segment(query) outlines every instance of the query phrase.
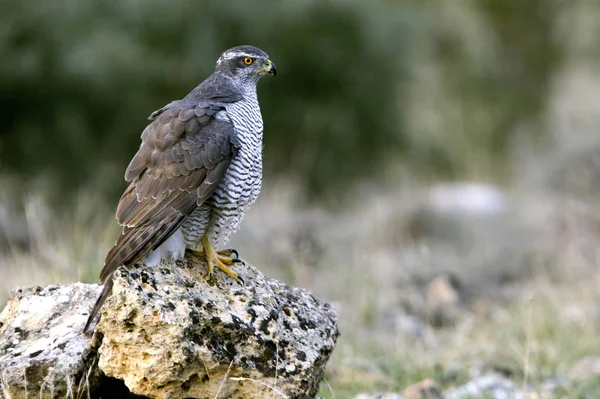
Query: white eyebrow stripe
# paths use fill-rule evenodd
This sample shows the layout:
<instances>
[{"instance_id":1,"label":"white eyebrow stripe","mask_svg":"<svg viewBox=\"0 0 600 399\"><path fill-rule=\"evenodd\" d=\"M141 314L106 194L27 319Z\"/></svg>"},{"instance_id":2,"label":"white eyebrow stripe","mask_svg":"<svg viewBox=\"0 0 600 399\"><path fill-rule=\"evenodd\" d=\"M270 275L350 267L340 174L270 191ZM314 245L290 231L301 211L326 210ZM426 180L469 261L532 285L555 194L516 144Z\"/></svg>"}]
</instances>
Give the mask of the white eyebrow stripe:
<instances>
[{"instance_id":1,"label":"white eyebrow stripe","mask_svg":"<svg viewBox=\"0 0 600 399\"><path fill-rule=\"evenodd\" d=\"M234 52L229 52L225 54L224 54L218 59L217 64L219 64L224 60L228 60L234 58L241 57L260 58L260 55L246 53L244 52L236 51Z\"/></svg>"}]
</instances>

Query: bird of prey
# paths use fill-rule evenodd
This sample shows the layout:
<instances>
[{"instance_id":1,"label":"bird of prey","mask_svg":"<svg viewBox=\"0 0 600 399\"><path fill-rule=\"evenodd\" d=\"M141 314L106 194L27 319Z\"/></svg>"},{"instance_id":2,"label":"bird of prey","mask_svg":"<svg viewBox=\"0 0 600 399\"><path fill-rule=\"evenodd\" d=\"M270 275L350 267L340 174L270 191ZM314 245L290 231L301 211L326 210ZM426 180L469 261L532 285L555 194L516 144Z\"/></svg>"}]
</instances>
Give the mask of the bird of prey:
<instances>
[{"instance_id":1,"label":"bird of prey","mask_svg":"<svg viewBox=\"0 0 600 399\"><path fill-rule=\"evenodd\" d=\"M83 330L88 333L102 305L111 292L113 272L121 265L128 266L140 261L149 266L154 266L164 259L182 259L187 250L204 257L209 267L204 279L209 280L215 266L238 281L238 275L229 268L238 258L235 250L215 251L227 243L231 234L236 231L246 210L256 199L260 192L262 177L263 122L257 96L257 81L266 74L276 75L276 67L265 52L255 46L243 45L226 50L217 60L215 72L181 100L174 101L152 113L149 118L150 122L141 135L141 145L125 171L125 178L130 184L121 197L116 212L116 217L122 228L121 234L107 255L99 279L104 286ZM202 252L194 250L202 243Z\"/></svg>"}]
</instances>

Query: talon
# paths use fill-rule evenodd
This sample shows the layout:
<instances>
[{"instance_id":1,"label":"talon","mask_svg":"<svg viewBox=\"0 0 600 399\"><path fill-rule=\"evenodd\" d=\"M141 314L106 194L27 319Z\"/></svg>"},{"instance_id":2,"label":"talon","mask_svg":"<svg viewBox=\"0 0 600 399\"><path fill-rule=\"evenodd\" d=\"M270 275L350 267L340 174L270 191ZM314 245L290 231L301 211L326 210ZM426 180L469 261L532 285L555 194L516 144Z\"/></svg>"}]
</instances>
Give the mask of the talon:
<instances>
[{"instance_id":1,"label":"talon","mask_svg":"<svg viewBox=\"0 0 600 399\"><path fill-rule=\"evenodd\" d=\"M243 264L243 261L240 259L236 257L237 258L232 258L231 261L233 263L238 263Z\"/></svg>"},{"instance_id":2,"label":"talon","mask_svg":"<svg viewBox=\"0 0 600 399\"><path fill-rule=\"evenodd\" d=\"M235 253L237 256L237 251L233 250L230 250L215 252L211 245L207 236L206 235L201 238L201 242L203 247L203 255L207 261L208 269L208 273L205 277L205 280L210 280L213 270L215 265L228 275L235 279L237 281L239 281L238 274L228 267L239 261L237 258L232 258L230 254Z\"/></svg>"},{"instance_id":3,"label":"talon","mask_svg":"<svg viewBox=\"0 0 600 399\"><path fill-rule=\"evenodd\" d=\"M238 275L237 279L239 283L243 286L245 286L245 280L244 282L243 278Z\"/></svg>"},{"instance_id":4,"label":"talon","mask_svg":"<svg viewBox=\"0 0 600 399\"><path fill-rule=\"evenodd\" d=\"M232 248L223 250L217 252L218 255L227 257L232 259L237 258L239 258L239 254L237 250Z\"/></svg>"}]
</instances>

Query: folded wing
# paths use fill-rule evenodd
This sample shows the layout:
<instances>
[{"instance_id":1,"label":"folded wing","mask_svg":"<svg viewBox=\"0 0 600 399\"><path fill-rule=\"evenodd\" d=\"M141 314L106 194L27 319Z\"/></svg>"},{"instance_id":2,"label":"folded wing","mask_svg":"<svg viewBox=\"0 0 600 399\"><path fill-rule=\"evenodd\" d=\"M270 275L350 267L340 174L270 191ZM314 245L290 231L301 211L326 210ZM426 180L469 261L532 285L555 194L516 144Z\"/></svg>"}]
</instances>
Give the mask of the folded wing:
<instances>
[{"instance_id":1,"label":"folded wing","mask_svg":"<svg viewBox=\"0 0 600 399\"><path fill-rule=\"evenodd\" d=\"M128 265L137 262L159 246L177 230L189 215L211 195L222 180L230 163L237 151L234 129L231 122L215 117L225 109L222 104L212 101L187 102L183 99L170 104L152 114L152 121L143 132L141 146L126 170L125 179L131 183L119 201L116 216L122 227L122 233L106 257L99 279L104 283L120 265Z\"/></svg>"}]
</instances>

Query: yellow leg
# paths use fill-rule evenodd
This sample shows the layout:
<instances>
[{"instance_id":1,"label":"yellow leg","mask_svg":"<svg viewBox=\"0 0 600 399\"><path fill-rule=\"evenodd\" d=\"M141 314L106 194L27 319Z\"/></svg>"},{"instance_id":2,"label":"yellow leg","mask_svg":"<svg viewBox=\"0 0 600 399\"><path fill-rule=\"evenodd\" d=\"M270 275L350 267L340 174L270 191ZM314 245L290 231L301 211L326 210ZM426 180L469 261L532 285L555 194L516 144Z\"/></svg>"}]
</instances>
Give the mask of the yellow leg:
<instances>
[{"instance_id":1,"label":"yellow leg","mask_svg":"<svg viewBox=\"0 0 600 399\"><path fill-rule=\"evenodd\" d=\"M191 251L191 253L197 256L201 256L205 258L208 266L208 272L203 278L208 281L211 279L214 268L215 265L224 272L239 282L240 280L237 274L226 265L232 265L235 263L231 256L228 256L215 252L210 243L208 237L205 235L200 239L203 247L203 252L195 251Z\"/></svg>"},{"instance_id":2,"label":"yellow leg","mask_svg":"<svg viewBox=\"0 0 600 399\"><path fill-rule=\"evenodd\" d=\"M236 257L232 257L233 254L231 250L222 250L224 251L219 251L215 253L218 260L219 260L224 264L230 266L234 265L235 263L242 262ZM197 257L201 258L206 259L206 255L203 251L193 250L188 249L187 252Z\"/></svg>"}]
</instances>

